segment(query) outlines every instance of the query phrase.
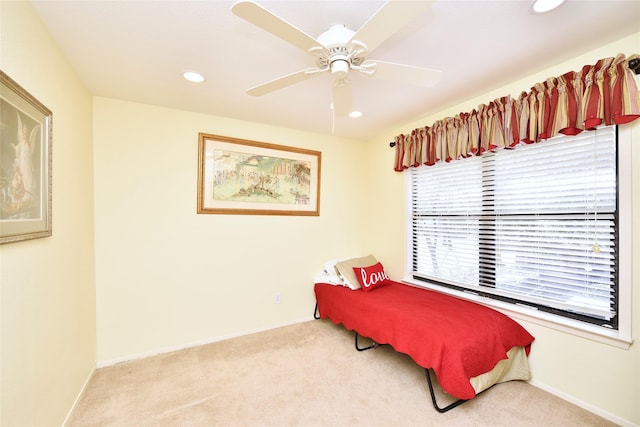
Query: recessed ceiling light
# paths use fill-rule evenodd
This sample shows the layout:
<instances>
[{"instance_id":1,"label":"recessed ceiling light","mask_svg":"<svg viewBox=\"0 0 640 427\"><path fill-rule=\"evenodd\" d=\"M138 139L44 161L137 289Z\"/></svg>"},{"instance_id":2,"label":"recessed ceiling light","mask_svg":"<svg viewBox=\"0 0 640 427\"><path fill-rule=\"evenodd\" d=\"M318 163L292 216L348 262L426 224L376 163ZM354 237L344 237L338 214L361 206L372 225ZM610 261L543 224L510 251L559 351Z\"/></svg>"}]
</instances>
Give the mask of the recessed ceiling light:
<instances>
[{"instance_id":1,"label":"recessed ceiling light","mask_svg":"<svg viewBox=\"0 0 640 427\"><path fill-rule=\"evenodd\" d=\"M348 114L349 117L354 118L358 118L362 116L364 114L360 111L354 110ZM330 105L330 109L332 110L334 109L333 104L332 102Z\"/></svg>"},{"instance_id":2,"label":"recessed ceiling light","mask_svg":"<svg viewBox=\"0 0 640 427\"><path fill-rule=\"evenodd\" d=\"M535 14L541 14L546 13L555 9L565 2L565 0L534 0L531 4L530 11Z\"/></svg>"},{"instance_id":3,"label":"recessed ceiling light","mask_svg":"<svg viewBox=\"0 0 640 427\"><path fill-rule=\"evenodd\" d=\"M192 71L187 71L183 73L184 78L189 81L197 83L204 82L205 78L202 74Z\"/></svg>"}]
</instances>

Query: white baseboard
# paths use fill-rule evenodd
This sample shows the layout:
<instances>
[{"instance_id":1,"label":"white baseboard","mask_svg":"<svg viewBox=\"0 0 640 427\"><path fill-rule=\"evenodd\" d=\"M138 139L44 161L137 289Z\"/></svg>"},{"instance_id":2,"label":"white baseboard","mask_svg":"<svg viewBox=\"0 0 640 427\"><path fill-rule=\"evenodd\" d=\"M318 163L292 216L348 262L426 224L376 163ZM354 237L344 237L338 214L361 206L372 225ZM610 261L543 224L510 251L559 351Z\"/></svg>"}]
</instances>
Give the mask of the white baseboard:
<instances>
[{"instance_id":1,"label":"white baseboard","mask_svg":"<svg viewBox=\"0 0 640 427\"><path fill-rule=\"evenodd\" d=\"M199 346L252 334L266 331L296 324L308 321L313 320L313 317L308 317L294 321L272 325L265 327L242 331L227 335L212 337L187 343L180 344L175 346L171 346L145 352L133 354L118 358L97 362L96 368L102 368L126 362L145 358Z\"/></svg>"},{"instance_id":2,"label":"white baseboard","mask_svg":"<svg viewBox=\"0 0 640 427\"><path fill-rule=\"evenodd\" d=\"M623 427L640 427L640 425L634 423L586 402L576 398L568 394L547 385L530 379L529 383L534 386L559 397L562 399L604 418Z\"/></svg>"},{"instance_id":3,"label":"white baseboard","mask_svg":"<svg viewBox=\"0 0 640 427\"><path fill-rule=\"evenodd\" d=\"M65 418L62 424L62 427L66 426L77 405L84 394L85 390L95 374L96 369L94 366L90 372L76 397Z\"/></svg>"}]
</instances>

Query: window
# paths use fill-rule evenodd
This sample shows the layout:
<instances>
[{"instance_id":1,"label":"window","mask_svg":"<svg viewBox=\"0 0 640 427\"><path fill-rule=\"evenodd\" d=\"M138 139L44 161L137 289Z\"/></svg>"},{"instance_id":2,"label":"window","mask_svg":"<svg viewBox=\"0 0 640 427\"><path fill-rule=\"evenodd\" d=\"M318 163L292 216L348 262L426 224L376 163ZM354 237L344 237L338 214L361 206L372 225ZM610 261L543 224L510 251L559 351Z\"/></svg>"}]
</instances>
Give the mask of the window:
<instances>
[{"instance_id":1,"label":"window","mask_svg":"<svg viewBox=\"0 0 640 427\"><path fill-rule=\"evenodd\" d=\"M410 269L412 278L536 309L613 330L618 330L620 305L619 278L620 223L619 218L618 147L617 128L611 126L573 136L561 136L542 142L428 167L412 168L411 173Z\"/></svg>"}]
</instances>

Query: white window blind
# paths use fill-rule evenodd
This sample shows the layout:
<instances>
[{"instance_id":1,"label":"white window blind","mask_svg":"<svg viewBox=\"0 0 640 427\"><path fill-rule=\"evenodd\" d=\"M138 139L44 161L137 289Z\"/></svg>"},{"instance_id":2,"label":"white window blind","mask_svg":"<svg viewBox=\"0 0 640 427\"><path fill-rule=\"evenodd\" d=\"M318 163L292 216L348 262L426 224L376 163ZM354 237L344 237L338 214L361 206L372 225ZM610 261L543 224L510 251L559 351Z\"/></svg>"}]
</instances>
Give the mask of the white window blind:
<instances>
[{"instance_id":1,"label":"white window blind","mask_svg":"<svg viewBox=\"0 0 640 427\"><path fill-rule=\"evenodd\" d=\"M412 254L413 277L454 287L611 327L617 329L617 163L615 126L604 128L570 137L562 136L539 143L428 167L413 168L411 172Z\"/></svg>"}]
</instances>

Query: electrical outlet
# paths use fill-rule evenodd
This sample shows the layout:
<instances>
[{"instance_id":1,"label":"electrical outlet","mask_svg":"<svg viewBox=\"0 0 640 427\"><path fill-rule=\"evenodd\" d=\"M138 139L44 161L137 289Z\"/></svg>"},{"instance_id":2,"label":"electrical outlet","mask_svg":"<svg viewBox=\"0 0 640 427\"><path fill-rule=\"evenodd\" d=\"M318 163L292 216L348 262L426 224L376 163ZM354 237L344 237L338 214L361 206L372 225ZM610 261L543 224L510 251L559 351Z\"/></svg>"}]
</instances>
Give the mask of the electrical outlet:
<instances>
[{"instance_id":1,"label":"electrical outlet","mask_svg":"<svg viewBox=\"0 0 640 427\"><path fill-rule=\"evenodd\" d=\"M281 304L282 300L281 295L280 293L276 293L275 296L274 300L275 304Z\"/></svg>"}]
</instances>

